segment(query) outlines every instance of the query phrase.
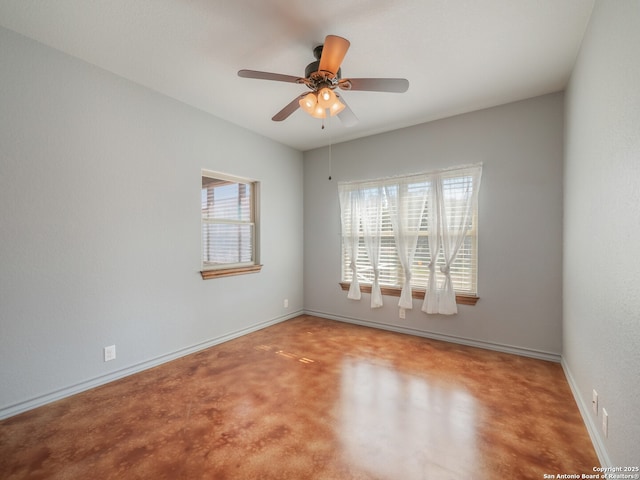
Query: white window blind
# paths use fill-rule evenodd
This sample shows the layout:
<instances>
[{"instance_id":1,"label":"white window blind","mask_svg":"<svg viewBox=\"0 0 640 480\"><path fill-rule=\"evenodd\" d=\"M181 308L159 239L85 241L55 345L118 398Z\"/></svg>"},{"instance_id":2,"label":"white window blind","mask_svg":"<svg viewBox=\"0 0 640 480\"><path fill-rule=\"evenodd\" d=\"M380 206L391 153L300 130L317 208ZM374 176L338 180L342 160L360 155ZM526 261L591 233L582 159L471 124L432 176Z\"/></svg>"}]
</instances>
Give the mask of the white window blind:
<instances>
[{"instance_id":1,"label":"white window blind","mask_svg":"<svg viewBox=\"0 0 640 480\"><path fill-rule=\"evenodd\" d=\"M398 255L398 248L392 220L392 207L404 216L400 225L417 227L417 238L414 255L411 261L410 286L421 289L429 289L429 264L435 259L435 280L441 287L446 279L445 269L446 265L442 242L429 242L430 237L437 229L429 223L438 217L431 210L442 207L436 203L435 186L436 180L441 186L441 202L447 206L442 210L446 215L443 221L450 229L461 228L461 221L466 220L466 232L454 261L448 269L455 293L477 296L477 201L470 215L466 215L467 201L470 188L474 188L473 182L480 182L475 172L479 166L474 166L431 173L361 182L340 182L341 200L353 195L382 195L381 222L381 237L378 264L380 286L402 288L405 281L405 273ZM353 282L352 257L357 259L355 270L360 284L372 284L374 280L374 271L367 253L364 231L361 222L359 227L343 228L342 269L342 282ZM354 210L351 202L341 201L342 226L359 225L352 217ZM357 254L352 254L344 245L353 240L353 234L358 237ZM438 243L438 252L431 252L429 248Z\"/></svg>"},{"instance_id":2,"label":"white window blind","mask_svg":"<svg viewBox=\"0 0 640 480\"><path fill-rule=\"evenodd\" d=\"M249 181L210 172L203 172L202 177L201 203L202 209L201 223L202 227L202 259L203 269L228 268L238 266L256 264L256 202L257 186L256 182Z\"/></svg>"}]
</instances>

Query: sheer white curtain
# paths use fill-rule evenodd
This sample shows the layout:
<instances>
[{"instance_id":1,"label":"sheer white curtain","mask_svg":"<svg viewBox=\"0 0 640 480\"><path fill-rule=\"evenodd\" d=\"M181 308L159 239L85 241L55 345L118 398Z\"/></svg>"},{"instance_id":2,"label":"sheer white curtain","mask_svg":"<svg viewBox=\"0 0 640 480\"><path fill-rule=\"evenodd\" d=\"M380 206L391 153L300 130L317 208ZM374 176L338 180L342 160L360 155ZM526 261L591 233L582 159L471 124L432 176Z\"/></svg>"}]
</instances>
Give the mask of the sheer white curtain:
<instances>
[{"instance_id":1,"label":"sheer white curtain","mask_svg":"<svg viewBox=\"0 0 640 480\"><path fill-rule=\"evenodd\" d=\"M403 268L404 280L398 306L405 309L412 309L413 305L412 298L411 280L412 276L411 269L413 263L427 195L429 191L427 182L416 183L413 179L400 179L395 184L384 186L391 219L399 262Z\"/></svg>"},{"instance_id":2,"label":"sheer white curtain","mask_svg":"<svg viewBox=\"0 0 640 480\"><path fill-rule=\"evenodd\" d=\"M442 230L438 209L440 184L439 178L435 176L430 183L430 187L427 196L425 211L427 217L428 229L429 233L428 240L430 259L428 266L429 273L428 288L426 288L422 309L425 313L432 314L439 313L439 303L440 291L437 287L438 278L436 274L436 268L440 250Z\"/></svg>"},{"instance_id":3,"label":"sheer white curtain","mask_svg":"<svg viewBox=\"0 0 640 480\"><path fill-rule=\"evenodd\" d=\"M352 279L347 297L354 300L360 300L361 294L358 278L357 266L360 223L359 194L351 189L344 185L339 185L339 195L341 211L342 236L345 252L348 258L349 265L352 272Z\"/></svg>"},{"instance_id":4,"label":"sheer white curtain","mask_svg":"<svg viewBox=\"0 0 640 480\"><path fill-rule=\"evenodd\" d=\"M359 202L361 218L364 236L365 247L373 270L373 280L371 292L371 308L383 307L383 300L381 292L379 280L380 274L380 267L379 263L382 228L382 212L384 197L384 187L379 185L371 186L364 186L359 188Z\"/></svg>"},{"instance_id":5,"label":"sheer white curtain","mask_svg":"<svg viewBox=\"0 0 640 480\"><path fill-rule=\"evenodd\" d=\"M431 256L430 271L430 280L423 304L422 310L428 313L453 314L457 313L457 308L451 276L451 267L465 239L466 233L472 225L473 213L476 208L482 170L482 165L455 172L455 177L450 173L442 172L435 176L431 200L436 202L429 205L429 219L430 231L429 244ZM436 267L440 263L439 271L444 275L444 282L439 286L436 276ZM442 261L438 261L440 254L440 243L442 247Z\"/></svg>"}]
</instances>

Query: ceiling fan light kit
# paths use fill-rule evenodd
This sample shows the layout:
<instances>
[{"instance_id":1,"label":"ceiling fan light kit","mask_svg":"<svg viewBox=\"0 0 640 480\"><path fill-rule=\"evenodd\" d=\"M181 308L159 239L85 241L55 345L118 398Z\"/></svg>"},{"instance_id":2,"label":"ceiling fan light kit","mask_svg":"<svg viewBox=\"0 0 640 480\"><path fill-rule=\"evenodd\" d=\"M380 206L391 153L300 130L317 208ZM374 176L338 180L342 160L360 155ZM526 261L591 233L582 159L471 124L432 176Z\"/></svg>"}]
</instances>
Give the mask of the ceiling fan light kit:
<instances>
[{"instance_id":1,"label":"ceiling fan light kit","mask_svg":"<svg viewBox=\"0 0 640 480\"><path fill-rule=\"evenodd\" d=\"M317 60L306 66L304 78L281 74L242 69L238 73L239 77L279 81L306 85L312 92L299 95L272 118L273 121L283 121L300 108L312 117L324 119L329 115L333 116L337 115L345 126L351 126L357 123L357 118L342 97L333 90L337 88L348 91L369 91L402 93L408 90L409 84L408 80L400 78L362 78L342 79L340 67L350 45L349 41L341 37L329 34L325 39L325 43L315 48L313 53Z\"/></svg>"},{"instance_id":2,"label":"ceiling fan light kit","mask_svg":"<svg viewBox=\"0 0 640 480\"><path fill-rule=\"evenodd\" d=\"M338 98L336 94L329 87L324 87L318 92L312 92L305 95L299 100L299 104L302 109L314 118L327 118L327 111L330 116L335 116L344 110L345 106Z\"/></svg>"}]
</instances>

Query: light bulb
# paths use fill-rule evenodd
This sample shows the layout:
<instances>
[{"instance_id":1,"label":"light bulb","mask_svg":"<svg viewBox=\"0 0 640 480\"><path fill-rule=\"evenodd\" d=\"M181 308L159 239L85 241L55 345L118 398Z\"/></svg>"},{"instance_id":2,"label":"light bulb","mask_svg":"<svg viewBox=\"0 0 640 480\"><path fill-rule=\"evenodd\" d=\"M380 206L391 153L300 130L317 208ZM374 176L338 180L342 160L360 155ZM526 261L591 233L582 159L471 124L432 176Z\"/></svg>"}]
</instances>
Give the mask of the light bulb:
<instances>
[{"instance_id":1,"label":"light bulb","mask_svg":"<svg viewBox=\"0 0 640 480\"><path fill-rule=\"evenodd\" d=\"M326 118L326 110L319 104L317 104L313 111L310 115L315 118Z\"/></svg>"},{"instance_id":2,"label":"light bulb","mask_svg":"<svg viewBox=\"0 0 640 480\"><path fill-rule=\"evenodd\" d=\"M308 113L312 114L317 104L317 99L315 93L310 93L305 96L299 100L299 104L302 109Z\"/></svg>"},{"instance_id":3,"label":"light bulb","mask_svg":"<svg viewBox=\"0 0 640 480\"><path fill-rule=\"evenodd\" d=\"M330 108L330 116L334 116L338 114L344 110L345 106L336 96L336 100Z\"/></svg>"},{"instance_id":4,"label":"light bulb","mask_svg":"<svg viewBox=\"0 0 640 480\"><path fill-rule=\"evenodd\" d=\"M324 87L319 91L318 98L318 103L322 108L327 109L331 108L333 104L334 104L336 100L336 96L334 92L329 87Z\"/></svg>"}]
</instances>

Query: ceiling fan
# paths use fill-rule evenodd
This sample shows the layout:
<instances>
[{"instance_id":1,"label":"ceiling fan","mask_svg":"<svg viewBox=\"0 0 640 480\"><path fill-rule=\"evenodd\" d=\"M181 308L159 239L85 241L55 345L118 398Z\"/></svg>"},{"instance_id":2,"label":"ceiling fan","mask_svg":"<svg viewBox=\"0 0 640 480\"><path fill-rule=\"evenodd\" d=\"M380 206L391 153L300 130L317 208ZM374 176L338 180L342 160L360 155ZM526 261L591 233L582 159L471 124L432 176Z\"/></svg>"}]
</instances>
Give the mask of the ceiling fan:
<instances>
[{"instance_id":1,"label":"ceiling fan","mask_svg":"<svg viewBox=\"0 0 640 480\"><path fill-rule=\"evenodd\" d=\"M401 78L342 78L340 66L350 45L349 41L344 38L333 35L327 35L324 44L316 47L313 52L316 60L308 65L305 70L305 76L301 77L244 69L237 71L240 77L304 84L312 91L298 95L287 105L272 117L272 121L283 121L299 108L316 118L326 118L328 113L331 116L337 115L345 126L351 126L357 123L357 118L344 100L341 94L336 92L336 88L343 90L388 92L401 93L406 92L409 86L408 80Z\"/></svg>"}]
</instances>

